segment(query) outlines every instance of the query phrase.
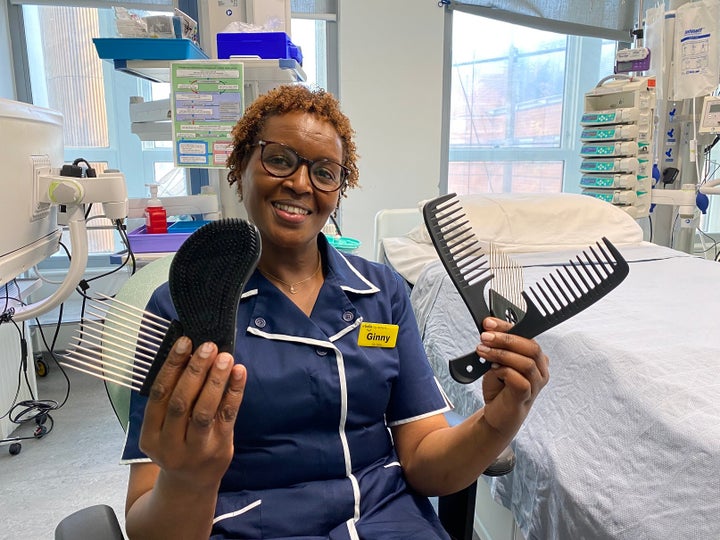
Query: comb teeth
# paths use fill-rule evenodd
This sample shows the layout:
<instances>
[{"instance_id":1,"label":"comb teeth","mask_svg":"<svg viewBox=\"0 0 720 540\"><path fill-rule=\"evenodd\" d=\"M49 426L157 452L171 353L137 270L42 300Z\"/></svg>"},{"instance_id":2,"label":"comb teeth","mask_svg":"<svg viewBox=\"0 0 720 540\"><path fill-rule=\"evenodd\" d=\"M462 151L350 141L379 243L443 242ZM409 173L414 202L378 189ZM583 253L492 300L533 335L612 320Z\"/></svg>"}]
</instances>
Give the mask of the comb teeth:
<instances>
[{"instance_id":1,"label":"comb teeth","mask_svg":"<svg viewBox=\"0 0 720 540\"><path fill-rule=\"evenodd\" d=\"M556 270L522 293L527 302L527 311L524 317L511 329L510 333L532 338L582 311L603 297L620 284L630 271L626 261L609 240L603 237L602 242L590 247L565 265Z\"/></svg>"},{"instance_id":2,"label":"comb teeth","mask_svg":"<svg viewBox=\"0 0 720 540\"><path fill-rule=\"evenodd\" d=\"M69 349L59 364L72 369L134 390L140 391L171 322L129 304L105 295L100 295L100 300L90 300L85 311L91 318L83 318L80 327L72 337Z\"/></svg>"},{"instance_id":3,"label":"comb teeth","mask_svg":"<svg viewBox=\"0 0 720 540\"><path fill-rule=\"evenodd\" d=\"M614 270L614 262L609 256L606 250L598 243L597 250L592 246L582 252L583 260L579 254L575 260L570 260L567 265L556 270L529 288L527 294L536 304L544 316L548 316L565 308L588 294L610 277Z\"/></svg>"},{"instance_id":4,"label":"comb teeth","mask_svg":"<svg viewBox=\"0 0 720 540\"><path fill-rule=\"evenodd\" d=\"M168 287L179 320L168 321L131 305L104 296L105 305L93 305L88 312L102 321L83 320L83 329L61 364L85 373L138 391L146 396L174 341L186 334L196 348L208 340L216 343L220 351L234 352L237 309L244 287L255 269L261 253L261 240L258 228L244 220L231 218L212 222L198 229L186 240L174 256L169 270Z\"/></svg>"},{"instance_id":5,"label":"comb teeth","mask_svg":"<svg viewBox=\"0 0 720 540\"><path fill-rule=\"evenodd\" d=\"M490 265L482 247L477 240L470 224L463 211L458 199L454 197L438 204L432 218L435 223L436 233L441 239L442 245L440 249L446 252L447 259L443 259L448 263L458 279L467 286L473 285L489 277Z\"/></svg>"}]
</instances>

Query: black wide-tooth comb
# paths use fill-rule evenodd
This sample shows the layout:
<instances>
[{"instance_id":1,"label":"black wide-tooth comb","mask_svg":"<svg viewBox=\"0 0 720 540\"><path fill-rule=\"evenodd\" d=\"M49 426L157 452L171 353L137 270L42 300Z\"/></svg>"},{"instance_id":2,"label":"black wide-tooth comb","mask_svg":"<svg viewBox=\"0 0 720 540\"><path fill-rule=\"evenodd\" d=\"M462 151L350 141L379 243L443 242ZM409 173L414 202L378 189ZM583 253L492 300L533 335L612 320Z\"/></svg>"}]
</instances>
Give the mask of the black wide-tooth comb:
<instances>
[{"instance_id":1,"label":"black wide-tooth comb","mask_svg":"<svg viewBox=\"0 0 720 540\"><path fill-rule=\"evenodd\" d=\"M455 194L449 194L427 202L423 208L423 217L432 241L441 261L469 310L477 327L481 329L483 320L492 314L485 297L485 289L494 276L491 272L488 259L460 205Z\"/></svg>"},{"instance_id":2,"label":"black wide-tooth comb","mask_svg":"<svg viewBox=\"0 0 720 540\"><path fill-rule=\"evenodd\" d=\"M599 243L582 252L583 258L579 256L522 292L527 311L508 333L528 338L532 338L579 313L606 295L623 281L629 272L629 266L617 249L607 238L602 238L603 245ZM423 209L426 224L434 245L452 281L469 310L478 329L482 333L482 320L491 313L484 296L484 290L490 278L486 277L480 281L473 281L464 270L477 264L467 258L481 259L484 255L476 247L469 257L465 248L458 248L456 230L462 228L462 245L479 244L466 218L455 194L448 194L427 203ZM449 372L457 382L468 384L476 380L489 370L491 362L485 362L474 352L449 361Z\"/></svg>"},{"instance_id":3,"label":"black wide-tooth comb","mask_svg":"<svg viewBox=\"0 0 720 540\"><path fill-rule=\"evenodd\" d=\"M90 313L102 321L83 320L82 329L75 345L64 358L63 365L138 391L143 395L147 395L174 342L182 335L189 336L195 348L208 341L214 342L220 351L234 353L237 307L247 281L255 269L261 255L261 241L258 229L253 224L241 219L223 219L208 223L193 233L176 252L169 269L168 282L171 297L179 318L172 321L164 320L133 306L105 297L95 305L103 311ZM139 331L136 339L131 330L135 328ZM122 336L126 327L129 331L128 336Z\"/></svg>"}]
</instances>

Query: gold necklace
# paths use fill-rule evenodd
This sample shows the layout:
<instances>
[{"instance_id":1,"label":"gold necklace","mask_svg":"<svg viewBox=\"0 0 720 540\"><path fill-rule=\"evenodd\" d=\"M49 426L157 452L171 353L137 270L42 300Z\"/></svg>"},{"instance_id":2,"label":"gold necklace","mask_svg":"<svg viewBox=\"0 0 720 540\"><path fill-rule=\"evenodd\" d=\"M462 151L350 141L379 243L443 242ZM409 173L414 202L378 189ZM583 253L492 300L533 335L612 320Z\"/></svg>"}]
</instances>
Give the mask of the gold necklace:
<instances>
[{"instance_id":1,"label":"gold necklace","mask_svg":"<svg viewBox=\"0 0 720 540\"><path fill-rule=\"evenodd\" d=\"M296 287L308 281L316 276L320 270L322 265L322 260L320 254L318 254L318 265L314 272L309 276L297 282L293 283L289 283L283 280L269 272L265 270L258 268L261 273L267 277L273 278L276 281L287 287L288 287L290 294L295 294L298 292Z\"/></svg>"}]
</instances>

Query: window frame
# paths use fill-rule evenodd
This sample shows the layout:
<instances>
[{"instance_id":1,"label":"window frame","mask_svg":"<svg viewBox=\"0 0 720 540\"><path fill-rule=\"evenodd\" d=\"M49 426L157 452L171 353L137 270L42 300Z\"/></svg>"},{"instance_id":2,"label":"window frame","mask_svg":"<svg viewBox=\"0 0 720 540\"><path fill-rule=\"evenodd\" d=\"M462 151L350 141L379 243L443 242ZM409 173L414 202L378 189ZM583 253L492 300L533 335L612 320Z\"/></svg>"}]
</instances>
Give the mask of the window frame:
<instances>
[{"instance_id":1,"label":"window frame","mask_svg":"<svg viewBox=\"0 0 720 540\"><path fill-rule=\"evenodd\" d=\"M563 112L561 121L560 144L556 147L525 147L515 146L501 147L454 145L450 143L451 101L449 97L443 103L443 121L440 192L447 193L449 189L449 172L451 163L471 161L492 162L563 162L562 192L580 193L581 189L579 184L581 159L580 155L579 124L584 104L584 93L590 90L586 83L590 78L590 70L585 66L592 65L590 61L598 54L601 46L595 38L567 35L566 66L563 93ZM452 96L453 64L453 19L456 12L477 17L481 16L455 10L446 10L445 17L444 66L443 79L443 95ZM618 43L619 48L627 44Z\"/></svg>"}]
</instances>

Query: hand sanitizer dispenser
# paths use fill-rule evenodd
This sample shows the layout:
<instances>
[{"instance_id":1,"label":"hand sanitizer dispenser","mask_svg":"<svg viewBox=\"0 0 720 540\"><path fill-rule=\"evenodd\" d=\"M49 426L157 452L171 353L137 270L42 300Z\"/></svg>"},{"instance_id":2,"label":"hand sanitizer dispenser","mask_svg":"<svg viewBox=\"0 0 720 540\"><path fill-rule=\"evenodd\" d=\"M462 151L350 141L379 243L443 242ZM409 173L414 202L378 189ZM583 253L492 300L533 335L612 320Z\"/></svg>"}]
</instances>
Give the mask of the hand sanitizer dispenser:
<instances>
[{"instance_id":1,"label":"hand sanitizer dispenser","mask_svg":"<svg viewBox=\"0 0 720 540\"><path fill-rule=\"evenodd\" d=\"M167 225L167 216L166 211L157 195L158 184L147 184L150 190L150 198L145 209L145 213L146 232L150 234L164 234L168 232Z\"/></svg>"}]
</instances>

